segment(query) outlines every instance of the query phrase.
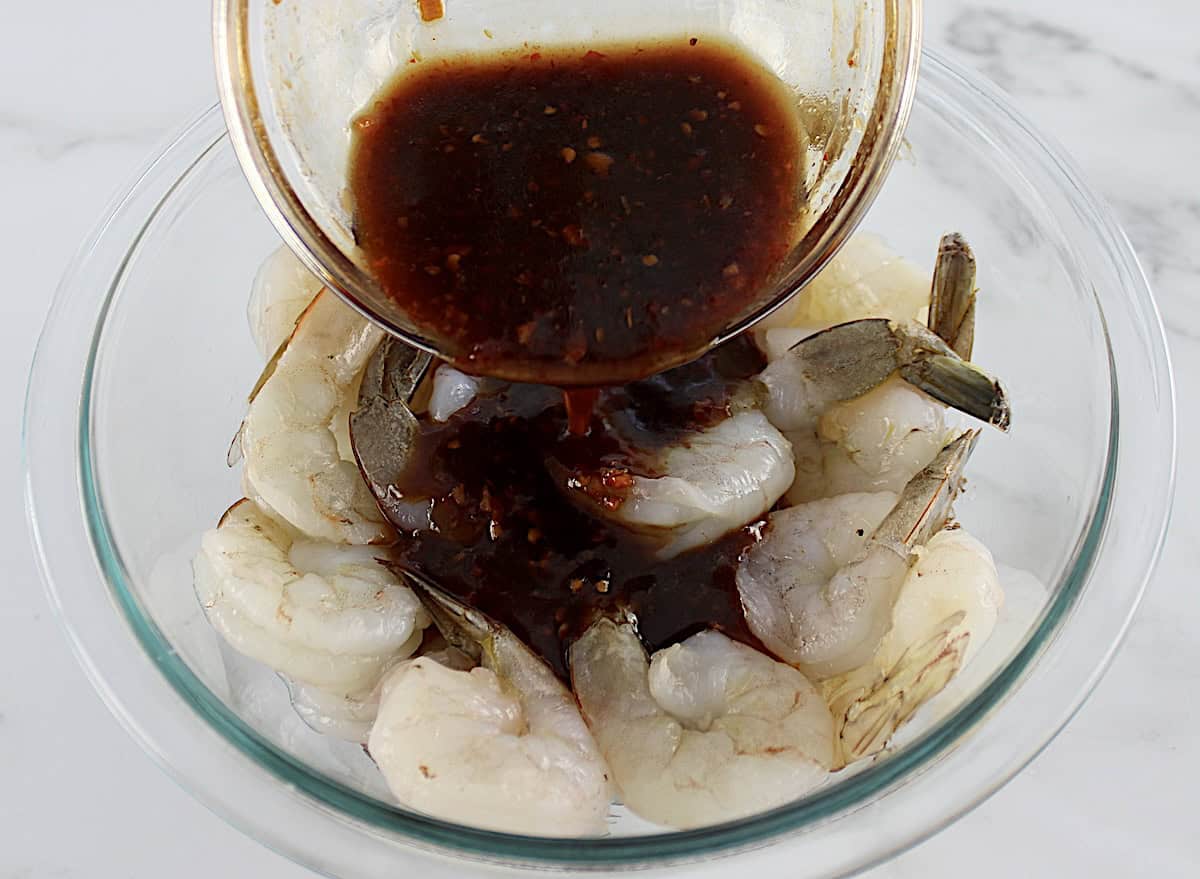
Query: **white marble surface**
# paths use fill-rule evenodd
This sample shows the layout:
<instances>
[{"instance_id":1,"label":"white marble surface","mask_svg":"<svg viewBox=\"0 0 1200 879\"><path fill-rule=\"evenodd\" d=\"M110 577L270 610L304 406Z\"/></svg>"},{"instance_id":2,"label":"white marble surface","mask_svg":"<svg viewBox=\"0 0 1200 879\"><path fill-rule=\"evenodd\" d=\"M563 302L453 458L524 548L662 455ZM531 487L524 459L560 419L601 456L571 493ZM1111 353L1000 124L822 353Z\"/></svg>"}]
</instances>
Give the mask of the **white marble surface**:
<instances>
[{"instance_id":1,"label":"white marble surface","mask_svg":"<svg viewBox=\"0 0 1200 879\"><path fill-rule=\"evenodd\" d=\"M1040 126L1061 141L1116 209L1145 263L1168 326L1181 401L1179 496L1170 540L1151 591L1112 670L1074 722L1029 769L971 815L925 844L869 874L873 877L1146 876L1196 876L1200 855L1195 819L1200 768L1200 612L1195 575L1200 556L1200 461L1190 447L1200 419L1189 405L1200 381L1200 55L1195 39L1200 19L1194 0L1010 1L927 0L927 39L996 79ZM28 546L20 506L18 412L36 333L62 267L111 194L168 131L213 98L205 2L9 3L0 40L0 196L0 239L7 270L0 324L0 391L6 420L0 433L0 569L6 573L0 593L0 879L249 876L289 879L312 875L259 847L205 811L156 769L117 725L85 682L43 597Z\"/></svg>"}]
</instances>

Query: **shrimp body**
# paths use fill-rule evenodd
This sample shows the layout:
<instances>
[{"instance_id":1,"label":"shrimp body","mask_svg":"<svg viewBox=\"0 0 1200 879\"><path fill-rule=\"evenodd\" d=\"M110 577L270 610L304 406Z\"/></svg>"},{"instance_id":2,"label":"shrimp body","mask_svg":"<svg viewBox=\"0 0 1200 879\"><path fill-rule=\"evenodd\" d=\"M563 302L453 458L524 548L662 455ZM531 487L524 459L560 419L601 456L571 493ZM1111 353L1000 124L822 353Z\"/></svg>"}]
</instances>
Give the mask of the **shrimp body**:
<instances>
[{"instance_id":1,"label":"shrimp body","mask_svg":"<svg viewBox=\"0 0 1200 879\"><path fill-rule=\"evenodd\" d=\"M473 630L480 643L471 645L483 665L466 670L438 661L438 656L464 657L458 652L418 657L401 663L387 675L382 686L379 711L367 747L399 802L432 815L493 830L549 836L595 836L605 833L611 796L608 768L571 695L544 663L507 630L489 623ZM430 605L443 628L449 618L444 608Z\"/></svg>"},{"instance_id":2,"label":"shrimp body","mask_svg":"<svg viewBox=\"0 0 1200 879\"><path fill-rule=\"evenodd\" d=\"M247 315L252 337L264 359L270 358L291 335L295 327L296 321L322 288L321 280L312 275L287 246L281 246L271 253L261 265L252 283Z\"/></svg>"},{"instance_id":3,"label":"shrimp body","mask_svg":"<svg viewBox=\"0 0 1200 879\"><path fill-rule=\"evenodd\" d=\"M773 653L817 678L830 677L867 663L890 626L893 603L915 557L915 548L925 543L946 522L961 483L961 470L977 435L967 434L945 447L928 467L910 481L891 507L891 493L850 495L813 502L773 513L764 538L747 552L737 570L736 580L749 627Z\"/></svg>"},{"instance_id":4,"label":"shrimp body","mask_svg":"<svg viewBox=\"0 0 1200 879\"><path fill-rule=\"evenodd\" d=\"M692 828L738 818L793 800L824 782L834 759L832 717L819 693L803 674L715 631L703 631L648 658L631 625L601 619L570 650L570 664L575 691L588 722L612 770L626 806L648 820L677 828Z\"/></svg>"},{"instance_id":5,"label":"shrimp body","mask_svg":"<svg viewBox=\"0 0 1200 879\"><path fill-rule=\"evenodd\" d=\"M956 431L944 406L897 377L892 377L860 397L832 405L818 420L816 431L796 431L788 435L796 451L797 478L786 494L791 504L848 493L884 491L900 492L908 481L931 462Z\"/></svg>"},{"instance_id":6,"label":"shrimp body","mask_svg":"<svg viewBox=\"0 0 1200 879\"><path fill-rule=\"evenodd\" d=\"M195 588L207 618L236 650L262 662L292 680L338 696L365 694L374 688L386 667L412 654L429 619L416 596L379 563L370 549L304 539L246 499L227 510L217 528L205 534L194 562Z\"/></svg>"},{"instance_id":7,"label":"shrimp body","mask_svg":"<svg viewBox=\"0 0 1200 879\"><path fill-rule=\"evenodd\" d=\"M902 584L892 612L891 627L868 663L823 683L823 688L836 720L839 762L850 762L877 753L918 708L939 693L991 636L1004 597L992 556L980 541L960 529L936 533L918 552L918 558Z\"/></svg>"},{"instance_id":8,"label":"shrimp body","mask_svg":"<svg viewBox=\"0 0 1200 879\"><path fill-rule=\"evenodd\" d=\"M635 476L628 496L613 514L615 519L636 530L652 533L663 543L658 556L666 559L692 548L706 544L766 513L793 482L795 474L791 445L759 410L741 412L660 452L653 469L664 474L660 477Z\"/></svg>"},{"instance_id":9,"label":"shrimp body","mask_svg":"<svg viewBox=\"0 0 1200 879\"><path fill-rule=\"evenodd\" d=\"M248 491L288 523L311 537L334 542L361 544L386 542L392 534L355 464L342 457L334 421L352 397L362 371L383 333L326 291L322 291L302 314L291 337L266 372L252 400L240 434Z\"/></svg>"}]
</instances>

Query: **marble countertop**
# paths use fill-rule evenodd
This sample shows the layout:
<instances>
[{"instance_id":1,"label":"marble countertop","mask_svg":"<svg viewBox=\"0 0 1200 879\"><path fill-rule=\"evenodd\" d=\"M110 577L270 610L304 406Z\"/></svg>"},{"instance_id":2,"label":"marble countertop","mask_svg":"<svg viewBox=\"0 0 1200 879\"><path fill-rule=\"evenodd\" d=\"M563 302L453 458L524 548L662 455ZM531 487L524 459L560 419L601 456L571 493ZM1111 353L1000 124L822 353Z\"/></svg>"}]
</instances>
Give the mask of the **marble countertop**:
<instances>
[{"instance_id":1,"label":"marble countertop","mask_svg":"<svg viewBox=\"0 0 1200 879\"><path fill-rule=\"evenodd\" d=\"M1200 54L1195 38L1200 14L1192 0L1142 0L1138 3L928 0L926 40L996 80L1040 127L1062 142L1123 222L1153 283L1168 331L1182 406L1178 501L1168 544L1148 596L1111 671L1068 729L1020 776L956 825L869 875L874 879L1037 876L1194 876L1200 859L1200 836L1195 831L1196 782L1200 780L1200 611L1194 573L1200 560L1200 520L1192 490L1200 491L1200 461L1186 441L1200 432L1200 418L1187 404L1200 381ZM0 608L0 878L52 877L201 879L215 874L287 879L312 876L222 824L161 773L111 717L80 672L39 586L20 508L19 410L29 359L58 275L109 196L173 127L214 99L206 4L126 0L113 4L63 2L11 4L0 41L0 189L6 209L0 224L9 277L0 323L0 389L7 420L0 432L1 568L6 574Z\"/></svg>"}]
</instances>

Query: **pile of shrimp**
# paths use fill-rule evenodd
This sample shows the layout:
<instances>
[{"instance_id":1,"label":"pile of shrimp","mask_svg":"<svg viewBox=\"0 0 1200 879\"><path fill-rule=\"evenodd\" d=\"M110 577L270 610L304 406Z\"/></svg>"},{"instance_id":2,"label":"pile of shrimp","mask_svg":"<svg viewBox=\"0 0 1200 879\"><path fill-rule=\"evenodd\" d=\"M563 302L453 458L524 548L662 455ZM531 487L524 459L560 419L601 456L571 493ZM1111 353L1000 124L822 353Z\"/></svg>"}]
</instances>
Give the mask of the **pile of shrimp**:
<instances>
[{"instance_id":1,"label":"pile of shrimp","mask_svg":"<svg viewBox=\"0 0 1200 879\"><path fill-rule=\"evenodd\" d=\"M767 653L709 629L648 655L631 616L597 620L569 648L570 687L503 625L388 567L398 527L432 528L421 501L387 491L414 414L381 399L398 371L428 389L425 416L444 422L489 384L418 355L396 365L381 332L323 288L284 248L269 257L254 280L249 307L251 334L266 363L230 453L230 465L242 462L242 494L202 539L194 562L195 590L211 625L238 651L269 666L287 681L296 711L317 731L364 744L400 805L461 823L529 835L587 837L608 833L613 802L665 827L694 829L786 804L823 785L848 764L880 754L898 730L969 662L990 635L1004 598L991 553L953 519L965 464L982 432L951 409L1006 430L1009 410L1001 385L971 364L975 313L974 258L959 236L943 238L932 280L870 235L853 238L807 290L752 331L769 360L728 419L664 450L654 478L637 477L629 501L610 514L623 526L655 535L660 556L669 558L759 520L762 533L737 564L736 581L747 623ZM348 431L355 418L363 427L357 462Z\"/></svg>"}]
</instances>

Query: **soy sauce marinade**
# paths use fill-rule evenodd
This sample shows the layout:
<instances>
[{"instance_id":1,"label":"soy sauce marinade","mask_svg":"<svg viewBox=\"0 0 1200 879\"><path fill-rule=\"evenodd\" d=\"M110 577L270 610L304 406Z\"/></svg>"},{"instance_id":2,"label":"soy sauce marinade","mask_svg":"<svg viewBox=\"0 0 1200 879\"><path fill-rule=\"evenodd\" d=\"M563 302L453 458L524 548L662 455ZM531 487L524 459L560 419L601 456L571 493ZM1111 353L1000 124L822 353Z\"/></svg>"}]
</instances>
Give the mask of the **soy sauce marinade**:
<instances>
[{"instance_id":1,"label":"soy sauce marinade","mask_svg":"<svg viewBox=\"0 0 1200 879\"><path fill-rule=\"evenodd\" d=\"M442 424L422 415L406 468L396 486L406 498L431 497L433 528L403 534L396 548L398 568L427 577L461 600L505 624L566 680L566 648L599 615L633 614L646 647L654 651L710 626L762 650L746 625L734 578L737 561L759 532L755 525L742 528L714 543L663 561L655 556L656 544L601 515L599 505L614 511L626 500L633 475L653 476L654 450L727 417L737 388L766 364L754 342L741 336L696 361L641 382L600 390L586 432L570 432L561 391L544 385L511 384L499 393L481 396Z\"/></svg>"},{"instance_id":2,"label":"soy sauce marinade","mask_svg":"<svg viewBox=\"0 0 1200 879\"><path fill-rule=\"evenodd\" d=\"M449 352L471 371L569 385L592 385L651 374L697 350L746 312L793 244L798 199L802 198L795 99L772 73L736 49L711 40L681 38L673 43L416 62L383 90L354 125L350 180L357 239L376 278L416 322L453 346Z\"/></svg>"}]
</instances>

